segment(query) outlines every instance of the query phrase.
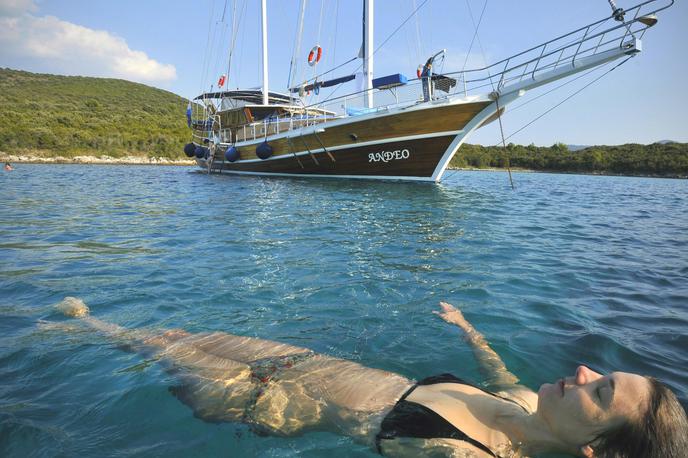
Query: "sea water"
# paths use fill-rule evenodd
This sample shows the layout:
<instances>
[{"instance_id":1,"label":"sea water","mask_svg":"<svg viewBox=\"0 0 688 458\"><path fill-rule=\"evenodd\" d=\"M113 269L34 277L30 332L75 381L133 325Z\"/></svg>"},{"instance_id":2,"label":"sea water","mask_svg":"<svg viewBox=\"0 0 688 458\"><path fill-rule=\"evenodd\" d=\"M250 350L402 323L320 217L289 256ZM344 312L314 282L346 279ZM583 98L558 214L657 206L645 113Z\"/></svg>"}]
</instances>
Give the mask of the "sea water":
<instances>
[{"instance_id":1,"label":"sea water","mask_svg":"<svg viewBox=\"0 0 688 458\"><path fill-rule=\"evenodd\" d=\"M257 437L246 425L204 423L168 391L177 382L157 365L62 316L52 307L66 296L82 297L95 317L127 327L182 328L192 332L221 331L285 342L416 378L447 372L480 382L479 370L458 330L432 314L440 300L456 304L524 383L532 388L572 373L580 362L602 370L622 370L654 375L672 386L686 406L688 384L688 180L523 173L515 173L513 191L504 172L451 172L441 185L343 180L273 179L204 174L185 167L55 165L21 165L0 177L0 456L298 456L319 457L375 456L347 438L321 432L295 438Z\"/></svg>"}]
</instances>

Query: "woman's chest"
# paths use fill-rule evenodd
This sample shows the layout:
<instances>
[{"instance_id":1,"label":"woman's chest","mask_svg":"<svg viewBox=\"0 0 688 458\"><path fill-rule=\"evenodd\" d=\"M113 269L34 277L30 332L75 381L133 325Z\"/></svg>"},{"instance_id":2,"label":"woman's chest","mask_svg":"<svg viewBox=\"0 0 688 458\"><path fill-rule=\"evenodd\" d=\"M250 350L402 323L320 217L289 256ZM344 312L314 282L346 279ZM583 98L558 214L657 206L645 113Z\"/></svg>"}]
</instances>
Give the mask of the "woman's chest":
<instances>
[{"instance_id":1,"label":"woman's chest","mask_svg":"<svg viewBox=\"0 0 688 458\"><path fill-rule=\"evenodd\" d=\"M500 416L519 407L505 400L489 394L472 386L452 383L441 383L439 384L419 386L407 397L405 401L418 404L430 410L428 419L433 418L435 426L438 430L438 437L451 437L459 440L463 443L487 452L486 456L495 451L510 448L510 439L500 430L499 423Z\"/></svg>"}]
</instances>

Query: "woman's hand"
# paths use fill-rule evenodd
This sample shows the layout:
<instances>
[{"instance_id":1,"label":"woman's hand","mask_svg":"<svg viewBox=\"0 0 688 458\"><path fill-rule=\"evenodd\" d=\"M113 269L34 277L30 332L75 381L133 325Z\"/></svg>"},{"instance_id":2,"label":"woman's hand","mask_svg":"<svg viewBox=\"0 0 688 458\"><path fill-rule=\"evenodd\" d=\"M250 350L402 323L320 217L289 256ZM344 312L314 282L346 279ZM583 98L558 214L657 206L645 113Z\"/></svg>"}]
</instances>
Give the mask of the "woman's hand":
<instances>
[{"instance_id":1,"label":"woman's hand","mask_svg":"<svg viewBox=\"0 0 688 458\"><path fill-rule=\"evenodd\" d=\"M465 319L463 315L460 311L450 304L445 302L440 302L439 304L442 310L443 311L433 311L433 313L437 315L450 324L454 324L466 331L472 330L473 328L471 324Z\"/></svg>"},{"instance_id":2,"label":"woman's hand","mask_svg":"<svg viewBox=\"0 0 688 458\"><path fill-rule=\"evenodd\" d=\"M445 302L440 302L441 311L432 311L437 315L447 322L455 325L463 330L465 340L471 345L474 354L481 370L490 385L499 386L516 385L519 379L509 371L499 356L489 345L484 336L474 329L472 325L466 320L460 310Z\"/></svg>"}]
</instances>

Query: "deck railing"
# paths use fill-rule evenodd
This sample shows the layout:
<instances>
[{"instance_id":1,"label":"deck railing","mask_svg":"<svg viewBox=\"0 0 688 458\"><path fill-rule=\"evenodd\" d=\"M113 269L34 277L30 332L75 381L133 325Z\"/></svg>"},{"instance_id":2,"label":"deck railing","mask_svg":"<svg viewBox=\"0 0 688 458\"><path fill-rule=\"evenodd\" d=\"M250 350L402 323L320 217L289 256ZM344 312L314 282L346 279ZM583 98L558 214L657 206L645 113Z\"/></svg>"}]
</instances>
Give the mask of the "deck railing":
<instances>
[{"instance_id":1,"label":"deck railing","mask_svg":"<svg viewBox=\"0 0 688 458\"><path fill-rule=\"evenodd\" d=\"M194 141L201 143L215 134L224 143L229 144L268 137L267 136L314 125L352 115L354 110L358 114L382 112L395 108L409 107L421 102L440 102L450 97L462 96L468 98L473 96L507 89L511 86L539 76L565 65L574 66L582 59L610 51L633 46L631 42L642 37L651 25L648 18L673 5L674 0L648 0L626 10L624 22L617 21L612 17L605 18L487 66L481 68L443 74L446 91L439 88L438 82L427 78L412 79L406 84L384 90L374 89L375 108L361 109L365 104L366 90L335 97L331 94L325 101L301 106L305 114L273 118L251 123L235 128L222 127L219 115L204 112L203 118L213 122L209 130L197 129L194 134ZM329 116L324 114L312 116L308 113L318 110L326 110L334 114ZM451 81L455 83L450 87L446 85ZM296 97L295 103L302 102Z\"/></svg>"}]
</instances>

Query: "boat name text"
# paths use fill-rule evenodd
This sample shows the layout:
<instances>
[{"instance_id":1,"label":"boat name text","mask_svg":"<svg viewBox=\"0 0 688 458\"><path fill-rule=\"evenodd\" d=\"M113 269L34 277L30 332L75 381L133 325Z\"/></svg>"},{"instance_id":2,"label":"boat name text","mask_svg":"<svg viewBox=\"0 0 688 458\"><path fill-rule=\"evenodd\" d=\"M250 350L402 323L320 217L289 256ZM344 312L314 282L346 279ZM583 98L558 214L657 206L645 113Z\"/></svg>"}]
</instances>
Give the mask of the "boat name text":
<instances>
[{"instance_id":1,"label":"boat name text","mask_svg":"<svg viewBox=\"0 0 688 458\"><path fill-rule=\"evenodd\" d=\"M410 151L407 149L402 149L400 150L388 151L384 151L376 153L370 153L368 156L370 162L382 162L386 163L393 160L399 160L408 159L410 155Z\"/></svg>"}]
</instances>

